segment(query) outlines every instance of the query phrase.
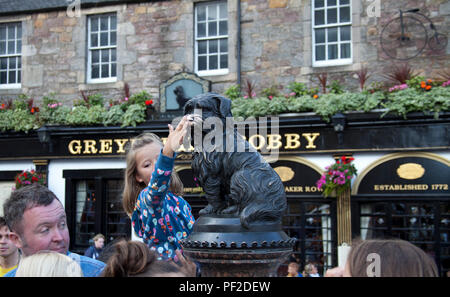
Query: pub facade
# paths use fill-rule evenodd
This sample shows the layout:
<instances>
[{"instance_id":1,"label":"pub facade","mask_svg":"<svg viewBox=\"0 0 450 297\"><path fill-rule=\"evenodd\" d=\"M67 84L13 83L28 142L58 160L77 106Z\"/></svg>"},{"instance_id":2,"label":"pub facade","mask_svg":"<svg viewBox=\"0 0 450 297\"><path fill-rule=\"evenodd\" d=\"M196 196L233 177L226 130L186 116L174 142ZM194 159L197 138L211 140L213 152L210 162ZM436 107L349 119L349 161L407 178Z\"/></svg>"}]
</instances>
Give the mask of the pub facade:
<instances>
[{"instance_id":1,"label":"pub facade","mask_svg":"<svg viewBox=\"0 0 450 297\"><path fill-rule=\"evenodd\" d=\"M121 197L125 164L124 153L130 139L144 132L152 132L167 138L167 125L177 114L177 105L162 86L181 73L190 73L189 81L202 82L191 88L190 82L181 81L186 91L196 89L222 93L231 85L253 81L257 92L270 85L287 85L294 81L317 85L316 75L325 72L350 88L357 89L359 84L352 73L364 66L374 70L371 80L376 81L391 63L380 47L379 33L400 8L408 7L409 1L381 1L381 7L374 6L378 1L326 0L155 1L110 0L36 1L30 6L27 0L2 1L0 9L0 99L13 100L23 93L39 102L52 93L69 106L84 92L116 99L122 97L126 85L135 93L144 90L149 92L157 103L159 117L134 126L90 126L84 127L49 125L27 133L6 131L0 133L0 204L9 197L15 176L23 170L34 169L45 174L48 186L61 200L66 209L71 239L71 251L83 253L96 233L105 234L107 243L119 237L134 238L129 219L123 211ZM450 113L441 111L438 118L420 113L410 114L407 119L389 114L381 118L382 110L368 113L354 112L346 113L327 122L313 113L266 116L275 129L267 133L246 134L247 139L269 161L284 183L289 207L283 219L283 227L287 234L298 239L292 255L302 264L316 263L321 274L342 262L339 222L344 221L351 229L351 238L400 238L414 243L435 259L441 276L447 276L450 266L449 224L450 220ZM316 183L327 166L342 156L352 156L359 174L352 181L349 213L340 213L336 197L324 198ZM192 207L196 218L206 203L201 189L193 178L190 163L190 147L178 152L176 167L185 187L185 197ZM423 75L432 76L449 66L449 47L436 51L429 51L407 62ZM440 31L448 35L450 7L447 1L435 1L431 4L422 1L416 5L431 18ZM280 275L286 275L286 264L280 268Z\"/></svg>"}]
</instances>

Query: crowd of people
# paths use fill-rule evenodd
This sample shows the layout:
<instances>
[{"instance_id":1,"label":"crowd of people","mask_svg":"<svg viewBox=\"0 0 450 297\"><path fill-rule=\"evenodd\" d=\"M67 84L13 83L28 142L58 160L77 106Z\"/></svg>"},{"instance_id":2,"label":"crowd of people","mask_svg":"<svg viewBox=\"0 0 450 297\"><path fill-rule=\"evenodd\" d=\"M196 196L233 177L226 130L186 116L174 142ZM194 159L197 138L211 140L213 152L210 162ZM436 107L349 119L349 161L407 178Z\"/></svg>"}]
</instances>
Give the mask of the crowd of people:
<instances>
[{"instance_id":1,"label":"crowd of people","mask_svg":"<svg viewBox=\"0 0 450 297\"><path fill-rule=\"evenodd\" d=\"M87 249L83 256L69 251L70 238L67 223L67 216L63 205L55 194L46 187L35 183L13 191L3 206L5 218L0 218L0 276L11 277L90 277L185 276L192 277L202 275L197 265L183 256L180 240L187 238L192 231L195 222L188 202L182 198L182 183L173 168L177 151L192 122L185 116L175 129L169 124L169 135L165 145L155 134L149 133L138 136L127 150L123 207L132 220L133 230L143 241L118 240L105 246L105 237L99 233L93 239L93 245ZM429 256L409 242L398 240L367 240L355 242L348 257L345 267L338 267L328 270L324 276L368 276L367 256L372 253L378 254L384 261L377 276L438 276L436 264ZM317 267L312 263L307 264L301 273L299 263L293 262L288 265L288 277L319 277Z\"/></svg>"}]
</instances>

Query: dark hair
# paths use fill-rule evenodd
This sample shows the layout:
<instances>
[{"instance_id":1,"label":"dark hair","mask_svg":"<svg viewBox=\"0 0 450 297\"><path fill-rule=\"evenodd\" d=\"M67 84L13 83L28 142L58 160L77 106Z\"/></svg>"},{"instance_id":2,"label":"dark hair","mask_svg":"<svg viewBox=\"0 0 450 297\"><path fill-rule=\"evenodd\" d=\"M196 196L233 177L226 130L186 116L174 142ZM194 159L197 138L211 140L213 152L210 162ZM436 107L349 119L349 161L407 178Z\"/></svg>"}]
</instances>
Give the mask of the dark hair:
<instances>
[{"instance_id":1,"label":"dark hair","mask_svg":"<svg viewBox=\"0 0 450 297\"><path fill-rule=\"evenodd\" d=\"M380 263L380 277L438 277L438 270L434 260L421 249L409 242L398 239L373 239L364 241L358 240L354 241L350 252L347 259L347 263L351 277L368 277L367 269L372 262L368 261L368 255L373 254L379 255Z\"/></svg>"},{"instance_id":2,"label":"dark hair","mask_svg":"<svg viewBox=\"0 0 450 297\"><path fill-rule=\"evenodd\" d=\"M5 226L9 227L8 226L4 217L0 217L0 228Z\"/></svg>"},{"instance_id":3,"label":"dark hair","mask_svg":"<svg viewBox=\"0 0 450 297\"><path fill-rule=\"evenodd\" d=\"M104 277L146 277L157 276L166 273L175 273L180 272L176 265L166 261L161 261L157 260L156 252L150 250L146 244L138 241L129 241L121 240L115 244L115 253L110 256L104 269L102 275Z\"/></svg>"},{"instance_id":4,"label":"dark hair","mask_svg":"<svg viewBox=\"0 0 450 297\"><path fill-rule=\"evenodd\" d=\"M20 224L23 218L23 213L27 210L37 206L47 206L51 204L55 199L59 201L55 194L46 187L41 185L37 183L33 183L33 184L23 187L12 192L9 199L7 199L3 206L5 219L9 228L13 231L19 234L23 231Z\"/></svg>"}]
</instances>

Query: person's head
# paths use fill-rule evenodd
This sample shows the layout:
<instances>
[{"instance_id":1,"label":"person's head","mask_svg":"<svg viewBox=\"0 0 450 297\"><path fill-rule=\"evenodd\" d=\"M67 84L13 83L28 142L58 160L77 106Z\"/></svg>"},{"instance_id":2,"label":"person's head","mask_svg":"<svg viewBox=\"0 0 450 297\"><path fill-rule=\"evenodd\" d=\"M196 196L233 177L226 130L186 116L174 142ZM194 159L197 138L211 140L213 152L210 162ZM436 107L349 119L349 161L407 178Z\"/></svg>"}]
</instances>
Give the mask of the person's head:
<instances>
[{"instance_id":1,"label":"person's head","mask_svg":"<svg viewBox=\"0 0 450 297\"><path fill-rule=\"evenodd\" d=\"M20 248L25 256L31 255L43 250L49 250L65 254L67 253L69 247L70 239L66 219L66 214L63 206L53 192L44 186L35 183L21 188L12 192L10 197L4 204L4 212L6 221L11 231L10 238L18 248Z\"/></svg>"},{"instance_id":2,"label":"person's head","mask_svg":"<svg viewBox=\"0 0 450 297\"><path fill-rule=\"evenodd\" d=\"M297 275L299 271L299 264L296 262L290 262L288 265L288 274L293 275Z\"/></svg>"},{"instance_id":3,"label":"person's head","mask_svg":"<svg viewBox=\"0 0 450 297\"><path fill-rule=\"evenodd\" d=\"M102 249L104 246L105 240L105 236L101 234L97 234L93 239L95 248L100 249Z\"/></svg>"},{"instance_id":4,"label":"person's head","mask_svg":"<svg viewBox=\"0 0 450 297\"><path fill-rule=\"evenodd\" d=\"M422 250L411 243L403 240L395 239L386 240L378 239L372 240L357 241L352 244L351 252L349 253L344 271L344 276L363 277L367 277L369 273L373 273L378 276L385 277L438 277L438 269L433 259ZM376 259L379 259L379 267L377 267ZM377 275L377 269L379 269L379 274Z\"/></svg>"},{"instance_id":5,"label":"person's head","mask_svg":"<svg viewBox=\"0 0 450 297\"><path fill-rule=\"evenodd\" d=\"M18 249L10 239L10 230L7 224L5 219L2 217L0 217L0 257L2 257L6 258L18 252Z\"/></svg>"},{"instance_id":6,"label":"person's head","mask_svg":"<svg viewBox=\"0 0 450 297\"><path fill-rule=\"evenodd\" d=\"M306 274L310 275L311 274L317 274L318 272L317 268L314 264L310 263L304 266L306 267L304 269Z\"/></svg>"},{"instance_id":7,"label":"person's head","mask_svg":"<svg viewBox=\"0 0 450 297\"><path fill-rule=\"evenodd\" d=\"M135 203L139 194L149 183L153 172L155 168L155 164L163 146L161 139L155 134L151 133L145 133L138 136L130 141L127 148L125 178L123 196L123 206L126 213L130 215L134 210ZM179 196L183 194L183 185L178 175L175 170L172 170L169 191Z\"/></svg>"},{"instance_id":8,"label":"person's head","mask_svg":"<svg viewBox=\"0 0 450 297\"><path fill-rule=\"evenodd\" d=\"M168 277L172 276L177 277L184 277L186 275L180 271L176 264L165 261L157 260L157 256L156 252L150 250L147 245L139 241L131 241L121 240L115 244L115 252L109 258L102 275L104 277Z\"/></svg>"},{"instance_id":9,"label":"person's head","mask_svg":"<svg viewBox=\"0 0 450 297\"><path fill-rule=\"evenodd\" d=\"M81 268L79 264L68 256L56 252L48 251L41 251L37 253L23 258L19 262L15 277L81 277L83 276Z\"/></svg>"}]
</instances>

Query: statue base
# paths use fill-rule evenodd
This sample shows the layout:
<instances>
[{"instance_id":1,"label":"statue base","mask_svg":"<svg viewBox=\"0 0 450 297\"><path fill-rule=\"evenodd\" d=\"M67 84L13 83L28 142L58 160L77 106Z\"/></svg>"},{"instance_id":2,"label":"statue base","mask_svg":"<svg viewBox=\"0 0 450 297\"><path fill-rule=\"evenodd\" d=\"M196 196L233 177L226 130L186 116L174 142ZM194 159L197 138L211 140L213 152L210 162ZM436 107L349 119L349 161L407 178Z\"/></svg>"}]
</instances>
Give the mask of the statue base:
<instances>
[{"instance_id":1,"label":"statue base","mask_svg":"<svg viewBox=\"0 0 450 297\"><path fill-rule=\"evenodd\" d=\"M288 237L279 224L259 224L251 225L249 229L243 228L238 217L223 215L206 215L200 217L195 223L193 231L188 238L180 242L183 247L184 255L191 260L200 264L202 277L260 277L277 276L277 270L281 263L285 261L292 252L296 239Z\"/></svg>"}]
</instances>

